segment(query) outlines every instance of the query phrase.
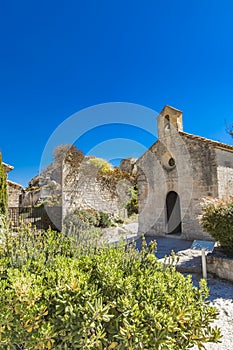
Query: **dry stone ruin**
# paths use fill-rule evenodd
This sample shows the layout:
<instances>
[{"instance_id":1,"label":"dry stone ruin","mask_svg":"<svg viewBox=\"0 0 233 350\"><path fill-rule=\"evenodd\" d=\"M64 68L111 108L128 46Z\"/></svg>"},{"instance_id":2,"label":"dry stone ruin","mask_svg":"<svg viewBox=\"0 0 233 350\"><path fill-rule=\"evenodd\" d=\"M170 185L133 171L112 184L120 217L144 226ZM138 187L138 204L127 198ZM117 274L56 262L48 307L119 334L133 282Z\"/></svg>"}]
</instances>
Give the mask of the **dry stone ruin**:
<instances>
[{"instance_id":1,"label":"dry stone ruin","mask_svg":"<svg viewBox=\"0 0 233 350\"><path fill-rule=\"evenodd\" d=\"M84 156L82 152L77 150L75 146L69 146L67 150L65 146L61 146L59 152L65 151L65 156L58 155L52 164L41 174L30 181L28 189L24 193L22 204L24 206L36 206L43 205L48 207L57 206L62 206L62 217L64 218L75 210L92 209L110 214L115 217L127 215L125 208L130 198L130 188L135 180L135 169L133 165L136 161L129 159L123 161L122 167L116 167L112 170L106 161L93 157ZM108 168L103 171L100 166L107 165Z\"/></svg>"}]
</instances>

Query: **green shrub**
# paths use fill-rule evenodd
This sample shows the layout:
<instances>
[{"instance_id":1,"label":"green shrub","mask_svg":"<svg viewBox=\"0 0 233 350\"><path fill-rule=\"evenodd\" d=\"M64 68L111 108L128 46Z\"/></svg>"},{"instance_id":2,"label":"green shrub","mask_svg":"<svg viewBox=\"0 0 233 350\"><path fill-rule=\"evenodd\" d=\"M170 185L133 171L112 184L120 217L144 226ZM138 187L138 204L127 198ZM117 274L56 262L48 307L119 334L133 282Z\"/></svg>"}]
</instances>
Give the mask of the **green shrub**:
<instances>
[{"instance_id":1,"label":"green shrub","mask_svg":"<svg viewBox=\"0 0 233 350\"><path fill-rule=\"evenodd\" d=\"M64 224L69 228L72 226L76 226L76 228L80 229L84 229L86 230L91 227L95 227L99 228L110 227L112 223L110 214L104 212L100 212L93 209L84 209L82 210L76 210L72 213L67 215L65 219L64 220Z\"/></svg>"},{"instance_id":2,"label":"green shrub","mask_svg":"<svg viewBox=\"0 0 233 350\"><path fill-rule=\"evenodd\" d=\"M79 211L75 211L75 212L67 215L64 220L63 224L63 229L64 233L67 237L71 237L73 239L79 244L81 243L81 244L85 243L85 245L92 245L100 240L101 232L99 228L94 226L90 224L89 220L87 218L90 216L86 216L81 210L81 214Z\"/></svg>"},{"instance_id":3,"label":"green shrub","mask_svg":"<svg viewBox=\"0 0 233 350\"><path fill-rule=\"evenodd\" d=\"M90 158L89 161L92 164L102 173L107 173L112 170L112 165L105 160L101 158Z\"/></svg>"},{"instance_id":4,"label":"green shrub","mask_svg":"<svg viewBox=\"0 0 233 350\"><path fill-rule=\"evenodd\" d=\"M126 207L128 215L130 216L134 214L138 214L138 185L136 184L135 183L134 187L131 187L130 194L130 200L127 204Z\"/></svg>"},{"instance_id":5,"label":"green shrub","mask_svg":"<svg viewBox=\"0 0 233 350\"><path fill-rule=\"evenodd\" d=\"M6 175L3 167L2 160L2 155L0 152L0 215L6 215L7 213L8 201L8 197L7 182Z\"/></svg>"},{"instance_id":6,"label":"green shrub","mask_svg":"<svg viewBox=\"0 0 233 350\"><path fill-rule=\"evenodd\" d=\"M154 254L155 242L146 247L144 240L140 253L133 245L126 247L122 245L111 247L87 247L61 234L50 231L39 233L32 231L27 227L22 228L17 237L11 234L9 227L5 227L5 238L0 248L0 326L0 349L15 349L16 345L23 344L24 348L30 350L54 349L59 350L71 350L80 349L84 350L117 349L145 350L166 349L187 349L196 343L201 349L203 343L211 341L216 342L220 337L219 329L214 329L209 325L217 316L217 310L205 301L208 294L206 283L202 280L199 288L192 286L191 276L185 277L176 271L174 267L160 264Z\"/></svg>"},{"instance_id":7,"label":"green shrub","mask_svg":"<svg viewBox=\"0 0 233 350\"><path fill-rule=\"evenodd\" d=\"M98 212L94 210L76 210L72 213L67 215L64 220L65 225L69 227L72 225L76 226L77 228L86 229L91 226L99 227L99 223L100 217Z\"/></svg>"},{"instance_id":8,"label":"green shrub","mask_svg":"<svg viewBox=\"0 0 233 350\"><path fill-rule=\"evenodd\" d=\"M203 200L202 207L202 214L200 217L200 221L201 225L205 231L209 233L215 240L219 242L222 249L229 256L233 257L233 197L226 200L222 200L208 197Z\"/></svg>"},{"instance_id":9,"label":"green shrub","mask_svg":"<svg viewBox=\"0 0 233 350\"><path fill-rule=\"evenodd\" d=\"M112 223L110 215L104 212L99 212L100 217L99 226L100 227L105 228L110 227Z\"/></svg>"}]
</instances>

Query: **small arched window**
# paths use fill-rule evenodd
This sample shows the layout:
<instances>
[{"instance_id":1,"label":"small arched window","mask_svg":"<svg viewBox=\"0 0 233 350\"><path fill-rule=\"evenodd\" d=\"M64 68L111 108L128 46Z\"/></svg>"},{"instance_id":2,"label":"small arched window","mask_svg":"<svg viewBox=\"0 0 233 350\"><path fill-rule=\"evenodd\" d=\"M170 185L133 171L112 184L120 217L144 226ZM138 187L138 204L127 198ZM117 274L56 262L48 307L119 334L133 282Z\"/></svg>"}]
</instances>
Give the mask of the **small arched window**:
<instances>
[{"instance_id":1,"label":"small arched window","mask_svg":"<svg viewBox=\"0 0 233 350\"><path fill-rule=\"evenodd\" d=\"M169 115L166 115L165 118L165 124L164 127L165 125L165 130L170 130L170 119Z\"/></svg>"}]
</instances>

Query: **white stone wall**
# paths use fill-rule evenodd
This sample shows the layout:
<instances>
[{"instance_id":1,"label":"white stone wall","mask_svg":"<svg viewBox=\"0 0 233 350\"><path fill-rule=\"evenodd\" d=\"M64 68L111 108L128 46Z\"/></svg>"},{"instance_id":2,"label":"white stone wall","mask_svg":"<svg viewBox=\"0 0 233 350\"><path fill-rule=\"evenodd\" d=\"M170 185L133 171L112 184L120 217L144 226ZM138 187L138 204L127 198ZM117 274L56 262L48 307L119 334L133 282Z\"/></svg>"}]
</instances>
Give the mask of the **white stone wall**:
<instances>
[{"instance_id":1,"label":"white stone wall","mask_svg":"<svg viewBox=\"0 0 233 350\"><path fill-rule=\"evenodd\" d=\"M216 155L218 167L217 169L218 187L218 194L219 198L225 198L223 197L233 196L233 152L223 150L219 149L216 149Z\"/></svg>"},{"instance_id":2,"label":"white stone wall","mask_svg":"<svg viewBox=\"0 0 233 350\"><path fill-rule=\"evenodd\" d=\"M215 256L210 254L211 255L207 255L207 271L216 275L221 278L226 279L232 282L233 282L233 259L229 258L224 258Z\"/></svg>"},{"instance_id":3,"label":"white stone wall","mask_svg":"<svg viewBox=\"0 0 233 350\"><path fill-rule=\"evenodd\" d=\"M217 170L218 180L218 184L219 198L225 198L223 197L233 196L233 169L231 168L230 168L219 166Z\"/></svg>"}]
</instances>

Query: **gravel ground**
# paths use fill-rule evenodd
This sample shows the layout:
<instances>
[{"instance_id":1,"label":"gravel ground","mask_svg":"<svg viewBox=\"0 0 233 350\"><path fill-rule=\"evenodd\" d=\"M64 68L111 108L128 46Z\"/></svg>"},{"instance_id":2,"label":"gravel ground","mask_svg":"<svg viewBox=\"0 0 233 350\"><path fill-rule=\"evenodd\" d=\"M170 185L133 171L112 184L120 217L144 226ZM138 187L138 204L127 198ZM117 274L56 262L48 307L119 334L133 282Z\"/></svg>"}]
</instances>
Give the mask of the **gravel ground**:
<instances>
[{"instance_id":1,"label":"gravel ground","mask_svg":"<svg viewBox=\"0 0 233 350\"><path fill-rule=\"evenodd\" d=\"M211 304L218 308L219 312L219 317L213 324L213 326L218 326L221 330L222 338L220 343L207 343L205 346L207 350L233 350L233 283L223 280L208 274L207 282L210 292L208 300L209 300ZM166 254L168 255L173 249L180 258L176 269L186 274L192 274L194 285L197 285L202 277L201 252L189 249L193 241L185 241L176 239L162 238L156 238L158 250L157 255L159 258ZM193 347L192 350L197 350L197 347Z\"/></svg>"},{"instance_id":2,"label":"gravel ground","mask_svg":"<svg viewBox=\"0 0 233 350\"><path fill-rule=\"evenodd\" d=\"M213 324L213 326L218 326L221 330L222 338L220 343L208 343L205 345L207 350L233 350L233 283L223 280L208 274L207 282L210 292L208 300L209 300L211 304L218 308L219 312L219 317ZM190 248L192 242L166 238L156 238L158 247L158 257L161 257L164 253L168 255L172 248L180 258L176 269L185 274L192 274L194 285L197 285L202 277L201 252L192 250ZM197 347L193 347L192 350L197 350Z\"/></svg>"},{"instance_id":3,"label":"gravel ground","mask_svg":"<svg viewBox=\"0 0 233 350\"><path fill-rule=\"evenodd\" d=\"M121 226L113 228L107 228L102 230L103 232L101 239L104 240L108 241L108 243L112 243L117 242L121 239L132 239L137 237L138 227L138 223L128 223L130 224L125 224Z\"/></svg>"},{"instance_id":4,"label":"gravel ground","mask_svg":"<svg viewBox=\"0 0 233 350\"><path fill-rule=\"evenodd\" d=\"M209 287L210 291L209 299L211 304L218 308L219 312L219 316L217 320L213 323L213 326L218 326L221 330L222 337L221 342L217 344L212 343L208 343L205 345L207 350L233 350L233 284L229 282L216 278L208 276L207 282ZM192 274L194 284L197 285L202 275L196 274ZM192 350L197 349L197 347L193 347Z\"/></svg>"},{"instance_id":5,"label":"gravel ground","mask_svg":"<svg viewBox=\"0 0 233 350\"><path fill-rule=\"evenodd\" d=\"M208 275L207 283L210 290L209 300L211 304L217 307L219 311L219 317L213 324L213 326L218 326L221 330L222 337L221 342L217 344L211 343L207 343L205 346L207 350L233 350L233 283L220 279L211 275ZM201 271L202 271L201 262L201 252L192 250L190 248L192 241L188 241L179 239L171 238L147 237L146 239L148 243L152 239L156 239L157 243L157 257L162 260L163 257L170 254L172 250L181 258L177 266L178 270L185 274L192 274L194 285L197 285L202 276ZM134 238L136 241L138 249L140 246L141 238L136 236L137 228L137 224L130 224L118 229L114 229L105 233L105 237L111 242L115 242L119 240L119 238L130 239ZM197 347L193 347L192 350L197 350Z\"/></svg>"}]
</instances>

